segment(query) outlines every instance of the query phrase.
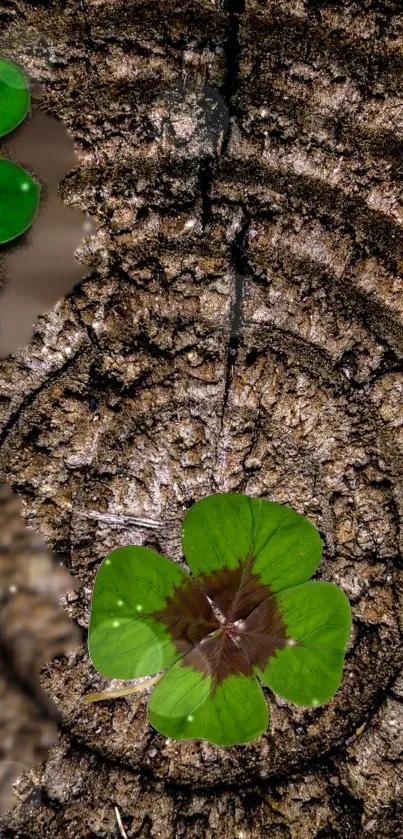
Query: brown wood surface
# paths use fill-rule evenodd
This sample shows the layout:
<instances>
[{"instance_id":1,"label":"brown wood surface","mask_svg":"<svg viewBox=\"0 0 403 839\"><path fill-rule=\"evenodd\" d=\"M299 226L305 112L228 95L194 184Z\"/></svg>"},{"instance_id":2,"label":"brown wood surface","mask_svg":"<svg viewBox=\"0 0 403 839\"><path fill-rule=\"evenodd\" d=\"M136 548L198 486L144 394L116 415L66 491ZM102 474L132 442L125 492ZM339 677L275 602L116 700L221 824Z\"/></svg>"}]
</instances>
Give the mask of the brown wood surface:
<instances>
[{"instance_id":1,"label":"brown wood surface","mask_svg":"<svg viewBox=\"0 0 403 839\"><path fill-rule=\"evenodd\" d=\"M0 477L22 500L24 518L76 577L77 594L65 604L70 617L86 628L93 580L100 559L117 544L142 543L181 561L180 523L191 501L216 491L241 491L291 505L308 516L321 530L326 548L318 577L341 584L352 602L354 621L342 687L329 705L307 710L269 696L271 723L268 733L250 746L223 750L200 742L169 742L148 726L145 696L138 695L97 706L82 706L80 696L108 685L90 666L84 647L47 665L41 681L63 718L60 740L41 767L20 783L20 804L3 819L0 836L6 839L127 837L206 839L388 839L402 835L402 663L401 490L403 305L402 284L403 19L400 2L287 0L124 2L97 0L45 3L2 2L0 53L18 61L42 89L41 108L64 123L74 139L79 165L60 184L62 200L90 215L96 228L78 254L89 270L85 281L37 321L30 345L0 363Z\"/></svg>"}]
</instances>

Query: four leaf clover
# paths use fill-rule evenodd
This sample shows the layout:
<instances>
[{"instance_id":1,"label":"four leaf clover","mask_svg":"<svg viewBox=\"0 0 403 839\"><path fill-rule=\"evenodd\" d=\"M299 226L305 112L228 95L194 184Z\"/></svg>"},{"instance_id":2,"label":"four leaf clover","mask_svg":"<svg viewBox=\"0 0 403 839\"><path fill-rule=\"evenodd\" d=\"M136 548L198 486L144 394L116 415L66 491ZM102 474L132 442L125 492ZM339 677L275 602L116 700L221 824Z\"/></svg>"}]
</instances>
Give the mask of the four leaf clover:
<instances>
[{"instance_id":1,"label":"four leaf clover","mask_svg":"<svg viewBox=\"0 0 403 839\"><path fill-rule=\"evenodd\" d=\"M182 546L192 577L172 561L147 548L132 546L117 548L102 561L94 586L88 644L91 659L98 672L115 679L129 680L165 671L150 696L148 711L151 724L165 736L177 739L201 738L222 747L249 742L265 731L270 718L260 682L287 700L306 706L318 706L330 700L341 683L344 656L351 626L351 609L345 593L333 583L309 580L321 561L322 544L317 530L306 518L286 506L238 494L220 494L203 498L188 511L182 527Z\"/></svg>"},{"instance_id":2,"label":"four leaf clover","mask_svg":"<svg viewBox=\"0 0 403 839\"><path fill-rule=\"evenodd\" d=\"M23 168L6 159L0 158L0 245L10 241L24 233L32 224L39 206L40 186ZM30 97L29 84L24 72L18 66L0 56L0 138L15 129L26 118L30 104Z\"/></svg>"}]
</instances>

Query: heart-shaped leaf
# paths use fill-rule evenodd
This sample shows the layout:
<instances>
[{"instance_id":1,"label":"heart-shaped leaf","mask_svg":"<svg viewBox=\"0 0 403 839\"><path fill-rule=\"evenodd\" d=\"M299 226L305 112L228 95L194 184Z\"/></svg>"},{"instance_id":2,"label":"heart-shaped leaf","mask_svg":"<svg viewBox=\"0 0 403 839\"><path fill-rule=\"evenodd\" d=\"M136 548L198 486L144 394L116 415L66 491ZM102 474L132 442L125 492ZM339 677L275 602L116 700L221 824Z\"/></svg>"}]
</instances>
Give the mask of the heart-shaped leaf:
<instances>
[{"instance_id":1,"label":"heart-shaped leaf","mask_svg":"<svg viewBox=\"0 0 403 839\"><path fill-rule=\"evenodd\" d=\"M38 209L40 192L40 186L23 168L5 159L0 159L0 245L17 238L31 226Z\"/></svg>"},{"instance_id":2,"label":"heart-shaped leaf","mask_svg":"<svg viewBox=\"0 0 403 839\"><path fill-rule=\"evenodd\" d=\"M285 646L276 652L275 657L269 659L266 668L256 670L262 681L276 693L284 698L302 705L313 706L325 703L334 695L341 681L345 650L351 628L351 612L349 602L343 591L332 583L312 581L283 591L276 598L286 628L287 638Z\"/></svg>"},{"instance_id":3,"label":"heart-shaped leaf","mask_svg":"<svg viewBox=\"0 0 403 839\"><path fill-rule=\"evenodd\" d=\"M263 733L267 728L269 720L268 707L257 679L240 674L224 678L213 690L212 679L199 671L195 671L187 656L183 660L174 664L157 684L149 701L149 715L151 723L157 730L174 739L187 739L198 738L207 740L219 746L228 746L249 742Z\"/></svg>"},{"instance_id":4,"label":"heart-shaped leaf","mask_svg":"<svg viewBox=\"0 0 403 839\"><path fill-rule=\"evenodd\" d=\"M30 97L29 84L26 76L23 70L12 62L4 58L0 57L0 137L6 135L19 125L26 118L30 104Z\"/></svg>"},{"instance_id":5,"label":"heart-shaped leaf","mask_svg":"<svg viewBox=\"0 0 403 839\"><path fill-rule=\"evenodd\" d=\"M103 561L98 572L94 589L89 634L89 648L92 662L100 673L118 679L131 679L156 673L173 663L179 656L163 622L156 619L156 615L164 606L175 587L180 587L188 577L183 570L168 559L146 548L129 546L116 549Z\"/></svg>"},{"instance_id":6,"label":"heart-shaped leaf","mask_svg":"<svg viewBox=\"0 0 403 839\"><path fill-rule=\"evenodd\" d=\"M182 545L190 568L195 576L226 567L235 568L242 559L253 558L253 571L259 574L262 582L270 584L273 592L309 580L320 563L322 546L318 531L307 519L288 507L238 494L218 494L203 499L191 508L185 518L182 531Z\"/></svg>"},{"instance_id":7,"label":"heart-shaped leaf","mask_svg":"<svg viewBox=\"0 0 403 839\"><path fill-rule=\"evenodd\" d=\"M161 733L174 738L202 738L221 746L249 742L267 729L268 712L258 678L284 698L301 704L314 706L330 700L340 684L345 650L351 626L351 610L345 594L332 583L306 582L320 561L321 543L318 532L304 517L283 506L237 494L211 496L194 505L185 518L182 534L184 551L194 578L169 560L145 548L131 547L117 549L102 562L95 581L89 636L89 652L98 671L114 678L129 679L149 675L171 667L158 682L149 704L150 721Z\"/></svg>"}]
</instances>

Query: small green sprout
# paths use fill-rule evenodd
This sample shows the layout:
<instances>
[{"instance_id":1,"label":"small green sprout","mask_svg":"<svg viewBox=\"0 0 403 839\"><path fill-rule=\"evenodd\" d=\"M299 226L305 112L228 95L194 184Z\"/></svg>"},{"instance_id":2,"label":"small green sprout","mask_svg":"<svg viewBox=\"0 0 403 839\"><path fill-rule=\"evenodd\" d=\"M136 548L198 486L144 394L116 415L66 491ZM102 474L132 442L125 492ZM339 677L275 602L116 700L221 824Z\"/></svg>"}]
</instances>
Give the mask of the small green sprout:
<instances>
[{"instance_id":1,"label":"small green sprout","mask_svg":"<svg viewBox=\"0 0 403 839\"><path fill-rule=\"evenodd\" d=\"M40 186L24 169L8 160L0 158L0 245L15 239L23 233L32 225L39 206ZM30 97L29 84L24 72L16 65L0 56L0 137L4 136L16 128L26 117L30 106Z\"/></svg>"},{"instance_id":2,"label":"small green sprout","mask_svg":"<svg viewBox=\"0 0 403 839\"><path fill-rule=\"evenodd\" d=\"M94 586L88 644L91 661L100 673L114 679L130 680L153 675L151 680L118 691L87 696L86 701L124 695L156 682L148 707L150 723L160 732L171 739L203 739L222 747L249 742L266 731L270 717L260 682L282 697L297 704L314 707L328 702L340 686L345 652L351 628L351 609L345 593L331 582L309 581L321 561L322 545L318 531L306 518L286 506L238 494L219 494L202 499L187 512L182 529L182 546L192 577L172 561L145 547L128 546L115 549L101 563Z\"/></svg>"}]
</instances>

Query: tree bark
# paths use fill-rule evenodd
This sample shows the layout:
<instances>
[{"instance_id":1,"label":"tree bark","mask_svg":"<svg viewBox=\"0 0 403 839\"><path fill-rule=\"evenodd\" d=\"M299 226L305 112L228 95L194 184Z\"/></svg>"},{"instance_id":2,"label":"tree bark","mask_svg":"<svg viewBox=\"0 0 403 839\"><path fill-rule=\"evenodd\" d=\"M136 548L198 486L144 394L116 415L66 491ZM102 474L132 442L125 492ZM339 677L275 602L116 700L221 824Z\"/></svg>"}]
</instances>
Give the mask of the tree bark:
<instances>
[{"instance_id":1,"label":"tree bark","mask_svg":"<svg viewBox=\"0 0 403 839\"><path fill-rule=\"evenodd\" d=\"M181 562L180 523L190 503L216 491L239 491L291 505L318 525L326 547L318 577L341 585L351 600L354 618L342 686L328 706L305 710L267 694L272 716L268 733L249 746L221 749L200 742L169 742L149 727L144 695L88 707L79 703L83 693L108 686L90 665L84 647L45 666L41 682L62 716L60 740L41 767L20 781L19 805L3 819L0 837L179 837L334 839L398 837L401 821L402 679L401 483L402 405L402 208L401 197L403 22L399 2L327 2L323 0L202 0L161 2L88 0L78 3L9 2L1 7L0 53L18 61L42 88L41 108L62 120L74 139L80 167L67 175L59 189L65 202L89 214L97 228L79 252L91 273L36 324L31 344L0 364L0 476L22 499L25 521L42 535L76 578L77 592L65 605L70 617L86 628L93 581L101 557L120 544L146 544Z\"/></svg>"}]
</instances>

